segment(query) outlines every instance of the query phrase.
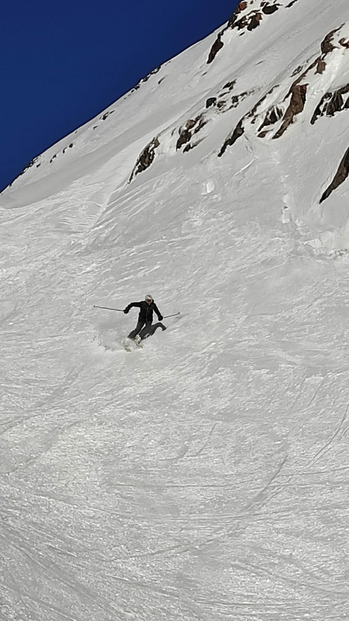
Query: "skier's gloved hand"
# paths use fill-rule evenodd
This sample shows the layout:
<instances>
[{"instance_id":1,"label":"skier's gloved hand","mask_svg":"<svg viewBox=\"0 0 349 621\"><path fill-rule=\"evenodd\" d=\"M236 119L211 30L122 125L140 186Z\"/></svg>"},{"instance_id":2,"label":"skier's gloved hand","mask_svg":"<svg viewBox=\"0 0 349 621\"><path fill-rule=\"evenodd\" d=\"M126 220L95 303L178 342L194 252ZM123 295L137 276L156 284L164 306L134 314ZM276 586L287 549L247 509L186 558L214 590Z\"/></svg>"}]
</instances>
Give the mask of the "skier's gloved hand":
<instances>
[{"instance_id":1,"label":"skier's gloved hand","mask_svg":"<svg viewBox=\"0 0 349 621\"><path fill-rule=\"evenodd\" d=\"M162 321L163 319L163 317L160 313L159 318L159 320Z\"/></svg>"},{"instance_id":2,"label":"skier's gloved hand","mask_svg":"<svg viewBox=\"0 0 349 621\"><path fill-rule=\"evenodd\" d=\"M129 308L126 307L123 312L126 314L129 312Z\"/></svg>"}]
</instances>

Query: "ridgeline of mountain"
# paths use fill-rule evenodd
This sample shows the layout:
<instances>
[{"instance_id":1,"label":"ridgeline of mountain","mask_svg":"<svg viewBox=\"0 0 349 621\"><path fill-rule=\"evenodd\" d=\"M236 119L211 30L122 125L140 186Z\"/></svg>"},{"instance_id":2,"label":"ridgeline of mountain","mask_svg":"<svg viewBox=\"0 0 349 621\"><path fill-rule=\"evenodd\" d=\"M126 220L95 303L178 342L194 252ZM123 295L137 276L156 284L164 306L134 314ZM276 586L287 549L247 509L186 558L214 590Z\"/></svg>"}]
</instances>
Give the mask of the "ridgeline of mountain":
<instances>
[{"instance_id":1,"label":"ridgeline of mountain","mask_svg":"<svg viewBox=\"0 0 349 621\"><path fill-rule=\"evenodd\" d=\"M107 149L111 161L115 159L116 184L129 183L163 157L172 158L181 166L185 166L189 152L199 148L203 157L215 152L217 157L239 158L241 149L251 148L264 149L264 156L279 161L274 174L287 179L288 206L303 219L312 211L312 224L320 228L328 218L321 209L321 219L314 217L318 205L325 201L327 214L336 213L334 226L343 221L347 202L345 182L348 174L346 153L349 145L344 128L335 144L333 137L341 127L346 127L349 104L349 37L348 10L345 0L340 0L335 7L324 2L319 9L311 2L300 0L258 1L241 1L236 10L223 28L149 74L139 85L104 112L31 162L19 178L2 195L2 205L16 196L24 186L34 184L45 176L54 176L59 169L69 169L71 160L81 162L86 159L87 168L98 159L102 149ZM310 193L304 192L299 181L299 171L307 168L316 171L317 180ZM147 135L137 131L140 121L147 130ZM120 177L119 156L124 160ZM123 156L127 152L126 164Z\"/></svg>"}]
</instances>

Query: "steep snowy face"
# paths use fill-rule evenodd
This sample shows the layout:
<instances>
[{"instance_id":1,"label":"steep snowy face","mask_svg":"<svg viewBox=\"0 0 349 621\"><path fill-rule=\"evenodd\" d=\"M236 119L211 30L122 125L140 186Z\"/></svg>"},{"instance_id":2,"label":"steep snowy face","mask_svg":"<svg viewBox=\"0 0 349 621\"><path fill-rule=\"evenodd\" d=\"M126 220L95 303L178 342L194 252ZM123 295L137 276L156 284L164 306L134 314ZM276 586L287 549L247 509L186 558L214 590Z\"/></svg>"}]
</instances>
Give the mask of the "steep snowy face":
<instances>
[{"instance_id":1,"label":"steep snowy face","mask_svg":"<svg viewBox=\"0 0 349 621\"><path fill-rule=\"evenodd\" d=\"M346 247L349 242L347 212L348 188L345 184L349 170L348 140L349 78L349 37L348 6L342 1L336 7L302 2L298 0L291 2L241 2L227 24L218 34L208 54L207 65L218 64L216 75L225 68L227 82L211 90L204 104L197 108L184 122L153 138L140 155L130 179L152 164L163 143L174 150L186 153L209 137L215 136L218 147L222 117L237 121L218 149L218 157L228 154L240 159L247 146L256 154L260 151L275 163L275 175L284 190L284 201L296 216L306 221L309 226L321 235L314 246Z\"/></svg>"},{"instance_id":2,"label":"steep snowy face","mask_svg":"<svg viewBox=\"0 0 349 621\"><path fill-rule=\"evenodd\" d=\"M151 73L129 93L90 122L40 155L0 198L0 319L1 333L0 494L1 498L0 615L3 620L150 621L247 621L341 621L348 618L348 442L349 422L348 391L348 162L349 0L243 1L223 28ZM121 309L150 291L164 316L167 330L158 331L137 350L126 353L120 342L136 325L137 314L110 311L104 307Z\"/></svg>"},{"instance_id":3,"label":"steep snowy face","mask_svg":"<svg viewBox=\"0 0 349 621\"><path fill-rule=\"evenodd\" d=\"M2 204L23 203L19 189L29 183L34 191L33 198L42 194L42 186L37 196L32 184L50 175L54 194L57 174L68 183L109 163L109 173L116 187L129 183L165 157L172 158L173 166L190 166L188 153L194 149L200 149L200 158L215 153L218 158L240 159L245 149L251 149L257 158L268 158L274 162L276 183L283 188L284 200L295 216L304 220L317 235L321 235L320 245L345 247L349 242L347 230L347 210L349 75L349 7L346 0L338 0L335 4L317 0L241 1L225 27L150 74L128 94L96 118L34 160L26 171L2 196ZM254 183L247 176L246 183Z\"/></svg>"}]
</instances>

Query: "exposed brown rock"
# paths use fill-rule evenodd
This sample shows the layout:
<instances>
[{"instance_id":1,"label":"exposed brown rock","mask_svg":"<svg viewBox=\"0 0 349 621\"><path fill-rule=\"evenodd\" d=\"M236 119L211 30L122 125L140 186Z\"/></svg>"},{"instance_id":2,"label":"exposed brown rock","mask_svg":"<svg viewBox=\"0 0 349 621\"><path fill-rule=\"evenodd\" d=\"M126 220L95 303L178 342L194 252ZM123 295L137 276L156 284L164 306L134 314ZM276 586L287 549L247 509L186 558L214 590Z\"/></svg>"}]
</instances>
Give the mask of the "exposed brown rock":
<instances>
[{"instance_id":1,"label":"exposed brown rock","mask_svg":"<svg viewBox=\"0 0 349 621\"><path fill-rule=\"evenodd\" d=\"M269 5L266 2L261 4L263 13L267 14L267 15L271 14L275 12L279 9L280 5L278 4Z\"/></svg>"},{"instance_id":2,"label":"exposed brown rock","mask_svg":"<svg viewBox=\"0 0 349 621\"><path fill-rule=\"evenodd\" d=\"M325 61L321 58L318 59L316 70L316 73L320 74L324 73L325 70L327 65Z\"/></svg>"},{"instance_id":3,"label":"exposed brown rock","mask_svg":"<svg viewBox=\"0 0 349 621\"><path fill-rule=\"evenodd\" d=\"M198 123L197 123L195 128L194 129L193 134L196 134L205 126L207 122L202 115L199 117L198 118Z\"/></svg>"},{"instance_id":4,"label":"exposed brown rock","mask_svg":"<svg viewBox=\"0 0 349 621\"><path fill-rule=\"evenodd\" d=\"M346 48L349 49L349 41L345 40L345 38L341 38L339 41L339 43L341 46Z\"/></svg>"},{"instance_id":5,"label":"exposed brown rock","mask_svg":"<svg viewBox=\"0 0 349 621\"><path fill-rule=\"evenodd\" d=\"M144 149L140 155L132 172L129 181L131 181L136 175L145 170L150 166L153 161L155 156L155 152L156 148L161 144L156 136Z\"/></svg>"},{"instance_id":6,"label":"exposed brown rock","mask_svg":"<svg viewBox=\"0 0 349 621\"><path fill-rule=\"evenodd\" d=\"M321 44L321 50L322 54L327 54L331 52L335 47L332 42L333 37L334 33L338 31L340 29L338 28L337 28L328 33L324 39Z\"/></svg>"},{"instance_id":7,"label":"exposed brown rock","mask_svg":"<svg viewBox=\"0 0 349 621\"><path fill-rule=\"evenodd\" d=\"M276 106L272 106L267 112L265 116L264 120L258 131L261 131L264 127L272 125L276 123L281 119L282 115L282 110Z\"/></svg>"},{"instance_id":8,"label":"exposed brown rock","mask_svg":"<svg viewBox=\"0 0 349 621\"><path fill-rule=\"evenodd\" d=\"M342 110L344 106L344 102L342 94L341 89L340 89L334 93L331 98L327 106L326 112L327 116L334 116L336 112L340 111Z\"/></svg>"},{"instance_id":9,"label":"exposed brown rock","mask_svg":"<svg viewBox=\"0 0 349 621\"><path fill-rule=\"evenodd\" d=\"M185 128L188 130L192 129L196 124L201 117L201 114L200 116L195 118L196 119L189 119L186 123Z\"/></svg>"},{"instance_id":10,"label":"exposed brown rock","mask_svg":"<svg viewBox=\"0 0 349 621\"><path fill-rule=\"evenodd\" d=\"M247 27L247 30L251 31L259 26L261 21L262 21L262 15L259 11L251 16L249 23Z\"/></svg>"},{"instance_id":11,"label":"exposed brown rock","mask_svg":"<svg viewBox=\"0 0 349 621\"><path fill-rule=\"evenodd\" d=\"M234 24L233 26L232 24L232 28L238 28L236 29L241 30L243 29L248 25L249 21L247 16L245 15L240 19L235 21Z\"/></svg>"},{"instance_id":12,"label":"exposed brown rock","mask_svg":"<svg viewBox=\"0 0 349 621\"><path fill-rule=\"evenodd\" d=\"M219 51L223 46L224 45L222 41L221 40L221 35L220 33L212 46L207 60L207 64L210 64L214 59Z\"/></svg>"},{"instance_id":13,"label":"exposed brown rock","mask_svg":"<svg viewBox=\"0 0 349 621\"><path fill-rule=\"evenodd\" d=\"M217 98L215 97L211 97L206 100L206 108L208 108L216 104L217 100Z\"/></svg>"},{"instance_id":14,"label":"exposed brown rock","mask_svg":"<svg viewBox=\"0 0 349 621\"><path fill-rule=\"evenodd\" d=\"M340 185L345 181L348 176L349 172L349 147L345 153L340 163L337 171L333 180L329 186L325 191L321 197L320 202L321 203L328 198L333 191Z\"/></svg>"},{"instance_id":15,"label":"exposed brown rock","mask_svg":"<svg viewBox=\"0 0 349 621\"><path fill-rule=\"evenodd\" d=\"M235 13L240 13L246 9L248 4L246 0L240 1L236 9Z\"/></svg>"},{"instance_id":16,"label":"exposed brown rock","mask_svg":"<svg viewBox=\"0 0 349 621\"><path fill-rule=\"evenodd\" d=\"M349 84L333 92L327 92L322 98L315 110L311 120L311 124L314 124L319 117L324 116L334 116L336 113L348 108L348 98L344 102L344 95L349 92Z\"/></svg>"},{"instance_id":17,"label":"exposed brown rock","mask_svg":"<svg viewBox=\"0 0 349 621\"><path fill-rule=\"evenodd\" d=\"M176 150L180 149L184 144L187 144L183 151L184 152L188 151L194 145L188 145L193 135L199 132L202 128L207 122L202 114L194 119L190 119L186 122L185 126L179 129L179 137L176 144Z\"/></svg>"},{"instance_id":18,"label":"exposed brown rock","mask_svg":"<svg viewBox=\"0 0 349 621\"><path fill-rule=\"evenodd\" d=\"M189 152L193 147L190 143L188 144L187 144L183 150L183 153Z\"/></svg>"},{"instance_id":19,"label":"exposed brown rock","mask_svg":"<svg viewBox=\"0 0 349 621\"><path fill-rule=\"evenodd\" d=\"M219 158L223 155L226 150L228 146L232 146L237 140L238 138L244 134L243 119L241 119L235 128L232 134L227 138L218 154Z\"/></svg>"},{"instance_id":20,"label":"exposed brown rock","mask_svg":"<svg viewBox=\"0 0 349 621\"><path fill-rule=\"evenodd\" d=\"M300 64L300 66L296 67L292 74L292 76L295 76L300 73L300 70L301 72L303 68Z\"/></svg>"},{"instance_id":21,"label":"exposed brown rock","mask_svg":"<svg viewBox=\"0 0 349 621\"><path fill-rule=\"evenodd\" d=\"M292 122L293 124L294 117L303 111L306 100L307 84L300 84L296 82L292 86L290 90L291 96L290 103L285 113L284 117L283 122L280 128L272 138L275 139L281 137Z\"/></svg>"},{"instance_id":22,"label":"exposed brown rock","mask_svg":"<svg viewBox=\"0 0 349 621\"><path fill-rule=\"evenodd\" d=\"M234 87L236 83L236 80L232 80L234 81L231 81L225 84L223 88L226 89L232 90Z\"/></svg>"},{"instance_id":23,"label":"exposed brown rock","mask_svg":"<svg viewBox=\"0 0 349 621\"><path fill-rule=\"evenodd\" d=\"M270 4L266 1L261 4L261 11L252 10L249 14L240 15L248 8L248 2L244 0L238 4L236 9L229 19L227 25L218 35L210 50L207 62L209 64L213 61L217 54L223 46L222 37L227 29L236 29L241 30L246 29L250 32L260 25L264 13L266 15L273 13L278 9L280 5L276 3Z\"/></svg>"},{"instance_id":24,"label":"exposed brown rock","mask_svg":"<svg viewBox=\"0 0 349 621\"><path fill-rule=\"evenodd\" d=\"M234 108L238 106L241 101L243 100L252 93L254 92L252 91L246 91L237 95L233 95L231 99L232 104L230 107L230 108Z\"/></svg>"},{"instance_id":25,"label":"exposed brown rock","mask_svg":"<svg viewBox=\"0 0 349 621\"><path fill-rule=\"evenodd\" d=\"M190 141L192 135L189 129L185 128L182 128L180 131L180 135L177 141L176 146L176 150L180 149L183 145Z\"/></svg>"},{"instance_id":26,"label":"exposed brown rock","mask_svg":"<svg viewBox=\"0 0 349 621\"><path fill-rule=\"evenodd\" d=\"M312 126L320 116L323 116L324 106L325 108L326 103L331 97L331 93L326 93L322 98L320 102L316 108L312 117L311 122Z\"/></svg>"}]
</instances>

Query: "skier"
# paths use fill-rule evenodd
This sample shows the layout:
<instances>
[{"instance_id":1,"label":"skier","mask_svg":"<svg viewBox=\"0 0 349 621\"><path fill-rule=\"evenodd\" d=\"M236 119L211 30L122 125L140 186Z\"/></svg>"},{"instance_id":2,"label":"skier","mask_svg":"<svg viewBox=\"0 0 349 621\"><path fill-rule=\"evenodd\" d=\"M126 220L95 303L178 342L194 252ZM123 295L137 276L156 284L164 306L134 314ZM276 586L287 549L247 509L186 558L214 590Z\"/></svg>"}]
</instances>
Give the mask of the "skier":
<instances>
[{"instance_id":1,"label":"skier","mask_svg":"<svg viewBox=\"0 0 349 621\"><path fill-rule=\"evenodd\" d=\"M157 324L152 327L153 315L154 310L157 315L160 322L162 321L163 317L159 311L151 295L147 294L145 297L144 301L131 303L123 311L126 315L132 307L136 307L140 308L138 319L138 322L135 329L130 332L127 338L135 340L138 345L142 339L154 333L156 327L161 327L163 331L167 328L161 323Z\"/></svg>"}]
</instances>

